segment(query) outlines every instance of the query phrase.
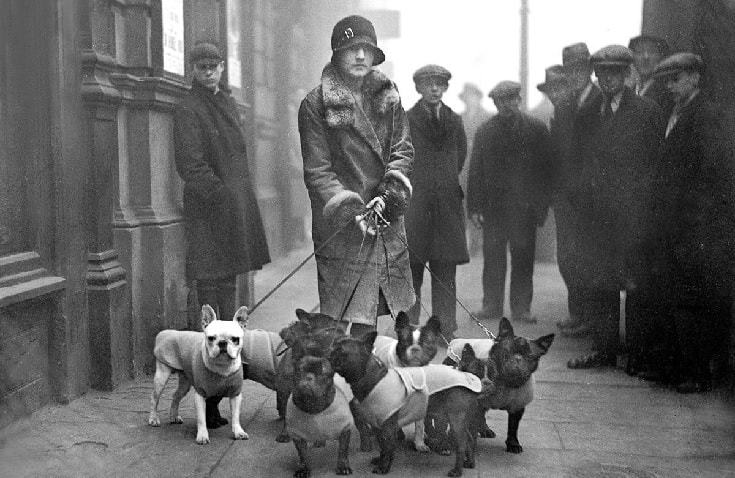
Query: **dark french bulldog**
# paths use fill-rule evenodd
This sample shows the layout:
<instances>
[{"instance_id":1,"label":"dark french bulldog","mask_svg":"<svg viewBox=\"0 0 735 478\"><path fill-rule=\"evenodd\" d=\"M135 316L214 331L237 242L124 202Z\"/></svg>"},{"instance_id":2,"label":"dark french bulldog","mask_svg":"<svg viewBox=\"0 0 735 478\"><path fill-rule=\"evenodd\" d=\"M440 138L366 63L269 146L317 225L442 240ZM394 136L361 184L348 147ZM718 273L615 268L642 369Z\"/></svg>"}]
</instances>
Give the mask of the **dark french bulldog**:
<instances>
[{"instance_id":1,"label":"dark french bulldog","mask_svg":"<svg viewBox=\"0 0 735 478\"><path fill-rule=\"evenodd\" d=\"M495 437L494 432L488 428L485 419L485 412L490 409L504 410L508 412L508 430L506 442L506 452L521 453L523 449L518 439L517 432L526 407L534 398L534 382L533 373L537 370L540 358L547 353L554 339L555 334L549 334L533 340L515 335L512 325L507 318L501 318L497 340L487 339L456 339L450 342L445 364L458 366L459 370L472 373L482 380L482 391L478 398L482 410L478 418L478 427L482 437ZM441 438L432 434L441 430L431 429L432 441L442 442ZM460 358L457 364L456 356Z\"/></svg>"},{"instance_id":2,"label":"dark french bulldog","mask_svg":"<svg viewBox=\"0 0 735 478\"><path fill-rule=\"evenodd\" d=\"M409 316L404 312L400 312L396 318L394 329L396 333L397 339L385 336L376 336L373 353L385 364L390 368L399 367L418 367L428 365L436 356L439 342L441 338L441 325L438 317L432 316L423 327L410 324ZM421 419L415 423L414 445L417 451L424 452L431 451L424 441L424 423Z\"/></svg>"},{"instance_id":3,"label":"dark french bulldog","mask_svg":"<svg viewBox=\"0 0 735 478\"><path fill-rule=\"evenodd\" d=\"M399 429L403 426L417 421L428 414L445 416L454 435L459 438L455 441L455 462L447 476L462 476L463 468L474 468L477 430L473 428L477 421L470 419L479 413L478 393L481 389L480 381L476 376L442 365L430 365L422 367L389 368L372 353L376 332L371 332L361 339L345 337L335 341L330 357L334 371L342 375L350 386L354 396L353 407L356 421L363 420L374 430L381 454L370 462L374 465L373 473L384 474L389 472L393 462Z\"/></svg>"},{"instance_id":4,"label":"dark french bulldog","mask_svg":"<svg viewBox=\"0 0 735 478\"><path fill-rule=\"evenodd\" d=\"M352 475L348 457L353 416L349 404L353 397L349 387L342 378L335 374L328 359L307 354L298 361L295 385L287 405L286 416L286 430L294 442L299 458L299 467L294 476L298 478L308 478L311 474L311 466L309 462L308 442L324 442L328 440L339 440L336 475Z\"/></svg>"}]
</instances>

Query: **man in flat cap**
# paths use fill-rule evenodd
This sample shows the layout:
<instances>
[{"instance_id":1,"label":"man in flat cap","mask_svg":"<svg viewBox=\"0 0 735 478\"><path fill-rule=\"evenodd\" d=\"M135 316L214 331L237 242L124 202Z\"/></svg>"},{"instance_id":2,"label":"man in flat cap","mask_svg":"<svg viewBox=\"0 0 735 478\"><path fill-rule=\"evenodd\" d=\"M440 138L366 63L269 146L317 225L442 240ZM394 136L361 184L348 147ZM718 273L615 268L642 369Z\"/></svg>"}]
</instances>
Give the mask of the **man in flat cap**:
<instances>
[{"instance_id":1,"label":"man in flat cap","mask_svg":"<svg viewBox=\"0 0 735 478\"><path fill-rule=\"evenodd\" d=\"M503 317L506 275L507 249L510 243L511 264L510 283L510 311L513 319L531 323L536 321L531 312L536 231L544 222L547 215L551 183L552 149L549 132L543 122L521 111L521 85L513 81L501 81L489 93L499 112L478 129L471 157L467 208L474 226L483 230L483 246L484 264L482 280L483 290L483 308L474 315L482 319L498 319Z\"/></svg>"},{"instance_id":2,"label":"man in flat cap","mask_svg":"<svg viewBox=\"0 0 735 478\"><path fill-rule=\"evenodd\" d=\"M174 154L177 171L184 182L183 203L187 245L186 270L187 280L194 285L198 302L197 311L205 304L212 306L221 320L232 320L239 305L236 301L236 275L260 269L270 261L266 238L247 160L245 133L236 105L222 79L224 60L216 45L209 43L199 43L188 54L193 78L190 92L177 106L174 112ZM217 404L221 398L208 398L207 403L207 424L211 428L228 422L220 417Z\"/></svg>"},{"instance_id":3,"label":"man in flat cap","mask_svg":"<svg viewBox=\"0 0 735 478\"><path fill-rule=\"evenodd\" d=\"M476 132L480 125L487 121L491 116L490 112L486 110L482 103L485 96L481 89L473 83L465 83L462 91L458 96L465 106L464 110L461 115L467 140L467 151L471 152L473 147L473 143ZM482 244L482 232L472 226L471 221L467 221L466 233L468 242L468 248L470 256L474 256L481 252ZM467 191L469 171L469 167L464 167L460 175L460 184L463 191Z\"/></svg>"},{"instance_id":4,"label":"man in flat cap","mask_svg":"<svg viewBox=\"0 0 735 478\"><path fill-rule=\"evenodd\" d=\"M637 96L624 84L634 57L625 46L610 45L593 54L590 60L602 92L600 99L580 117L579 128L575 133L575 156L581 164L575 187L579 194L578 253L582 298L582 312L592 320L594 352L569 361L569 368L585 368L615 365L619 349L620 290L626 290L626 326L642 318L649 303L650 265L646 249L652 230L651 210L654 178L658 168L663 134L663 117L658 106L651 101ZM635 351L631 365L636 362Z\"/></svg>"},{"instance_id":5,"label":"man in flat cap","mask_svg":"<svg viewBox=\"0 0 735 478\"><path fill-rule=\"evenodd\" d=\"M415 154L411 178L413 185L413 195L406 214L406 229L416 302L409 312L412 323L418 324L421 310L421 292L425 266L428 262L431 273L432 315L439 316L442 334L450 341L457 329L456 316L456 265L469 262L465 233L465 221L463 207L463 195L459 182L459 175L465 163L467 152L466 136L461 118L441 101L447 89L451 74L447 69L438 65L427 65L418 69L413 76L416 90L422 98L407 112Z\"/></svg>"},{"instance_id":6,"label":"man in flat cap","mask_svg":"<svg viewBox=\"0 0 735 478\"><path fill-rule=\"evenodd\" d=\"M735 223L735 212L732 132L726 129L722 114L699 87L704 68L701 58L693 53L677 53L664 60L656 67L654 75L665 83L676 105L669 119L664 146L665 167L660 172L660 235L663 239L660 250L664 255L664 267L660 274L664 287L668 321L661 323L654 334L659 340L664 336L663 327L673 319L675 330L673 346L678 367L673 378L680 393L700 392L709 388L711 383L722 377L711 376L710 370L721 370L726 357L729 318L732 305ZM652 357L665 360L671 364L670 357Z\"/></svg>"},{"instance_id":7,"label":"man in flat cap","mask_svg":"<svg viewBox=\"0 0 735 478\"><path fill-rule=\"evenodd\" d=\"M660 61L669 55L669 46L665 39L651 35L640 35L630 39L628 46L634 56L632 81L634 90L638 95L651 99L657 103L665 115L670 114L673 103L664 83L656 79L653 75L654 70Z\"/></svg>"},{"instance_id":8,"label":"man in flat cap","mask_svg":"<svg viewBox=\"0 0 735 478\"><path fill-rule=\"evenodd\" d=\"M583 285L577 272L581 265L578 259L576 240L579 233L577 226L579 207L582 201L573 185L579 173L579 165L582 159L571 156L568 147L560 148L558 172L555 184L555 194L554 211L557 230L557 262L568 292L567 298L569 318L557 323L563 335L573 337L580 337L590 334L590 321L581 311L581 292L579 287ZM555 137L562 140L560 144L569 145L577 134L584 134L580 119L600 100L601 92L598 86L593 83L591 78L592 70L589 51L586 43L580 42L565 46L562 51L562 61L570 90L569 106L555 109L556 126Z\"/></svg>"}]
</instances>

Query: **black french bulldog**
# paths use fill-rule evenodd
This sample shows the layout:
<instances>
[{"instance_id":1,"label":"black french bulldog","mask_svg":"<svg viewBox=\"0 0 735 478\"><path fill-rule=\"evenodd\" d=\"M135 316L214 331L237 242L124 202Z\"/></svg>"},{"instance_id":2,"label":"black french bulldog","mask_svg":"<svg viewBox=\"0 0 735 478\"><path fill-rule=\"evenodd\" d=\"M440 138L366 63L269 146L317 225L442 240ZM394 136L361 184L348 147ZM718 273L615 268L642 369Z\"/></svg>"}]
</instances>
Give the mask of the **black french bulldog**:
<instances>
[{"instance_id":1,"label":"black french bulldog","mask_svg":"<svg viewBox=\"0 0 735 478\"><path fill-rule=\"evenodd\" d=\"M490 409L506 410L508 414L508 429L506 443L506 452L520 453L524 450L519 442L517 432L526 407L534 398L534 382L533 373L537 370L540 358L547 353L554 339L555 334L549 334L534 340L515 335L512 325L507 318L501 318L497 340L487 339L454 339L448 347L448 355L443 363L458 366L459 370L471 373L480 378L482 383L482 391L478 398L482 411L477 417L479 422L477 426L482 436L491 438L496 435L486 426L485 413ZM441 428L434 427L427 430L431 438L429 442L444 444L446 440ZM488 357L478 356L477 350L489 350ZM459 364L453 357L460 356ZM462 347L461 356L458 348ZM441 445L443 449L447 446Z\"/></svg>"}]
</instances>

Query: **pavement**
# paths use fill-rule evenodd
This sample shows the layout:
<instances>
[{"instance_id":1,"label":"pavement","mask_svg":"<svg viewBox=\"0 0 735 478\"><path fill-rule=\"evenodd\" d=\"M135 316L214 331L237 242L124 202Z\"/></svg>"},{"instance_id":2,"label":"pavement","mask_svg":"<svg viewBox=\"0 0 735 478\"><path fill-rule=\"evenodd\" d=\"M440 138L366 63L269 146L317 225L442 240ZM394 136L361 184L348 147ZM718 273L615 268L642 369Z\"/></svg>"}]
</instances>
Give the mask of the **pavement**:
<instances>
[{"instance_id":1,"label":"pavement","mask_svg":"<svg viewBox=\"0 0 735 478\"><path fill-rule=\"evenodd\" d=\"M518 435L525 452L516 455L505 452L506 413L498 411L488 411L488 422L499 438L479 440L476 469L466 469L463 476L542 477L735 477L735 403L730 392L722 389L699 395L681 395L670 389L629 377L621 369L569 370L565 361L589 349L588 340L557 337L536 373L536 399L527 407ZM241 422L251 438L245 441L233 441L229 426L210 431L210 445L195 444L196 422L191 391L182 403L183 424L151 428L146 424L153 377L141 377L110 392L92 391L66 405L50 405L0 430L0 477L257 477L292 476L298 462L294 446L274 441L281 426L275 408L275 393L254 382L245 381ZM312 259L253 313L250 327L278 330L295 319L294 308L315 309L317 302L315 264ZM537 324L513 323L517 334L535 338L556 331L555 323L567 316L565 290L555 264L537 264L533 313L540 319ZM407 444L400 444L390 475L397 477L445 477L454 458L416 452ZM458 267L458 298L467 309L476 310L481 302L481 258L475 256L470 264ZM256 299L265 295L309 254L308 250L296 252L259 272L255 279ZM312 449L313 477L335 476L336 442L330 442L325 448ZM369 460L374 455L358 452L355 432L350 455L353 476L372 476ZM458 336L483 338L484 334L460 307ZM169 381L159 408L165 418L176 380ZM382 330L393 328L386 318L378 326ZM483 322L496 334L498 322ZM226 399L221 404L223 416L229 415Z\"/></svg>"}]
</instances>

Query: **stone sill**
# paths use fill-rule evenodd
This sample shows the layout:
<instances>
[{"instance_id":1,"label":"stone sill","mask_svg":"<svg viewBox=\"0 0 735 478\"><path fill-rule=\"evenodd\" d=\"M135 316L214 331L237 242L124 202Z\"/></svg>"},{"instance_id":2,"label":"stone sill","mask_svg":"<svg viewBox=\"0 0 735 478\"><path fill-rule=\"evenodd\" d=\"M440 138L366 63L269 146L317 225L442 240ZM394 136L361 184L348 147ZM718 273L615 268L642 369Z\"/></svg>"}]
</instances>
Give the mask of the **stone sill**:
<instances>
[{"instance_id":1,"label":"stone sill","mask_svg":"<svg viewBox=\"0 0 735 478\"><path fill-rule=\"evenodd\" d=\"M64 289L65 285L65 278L54 276L46 276L4 287L0 287L0 307L3 307L45 295Z\"/></svg>"}]
</instances>

